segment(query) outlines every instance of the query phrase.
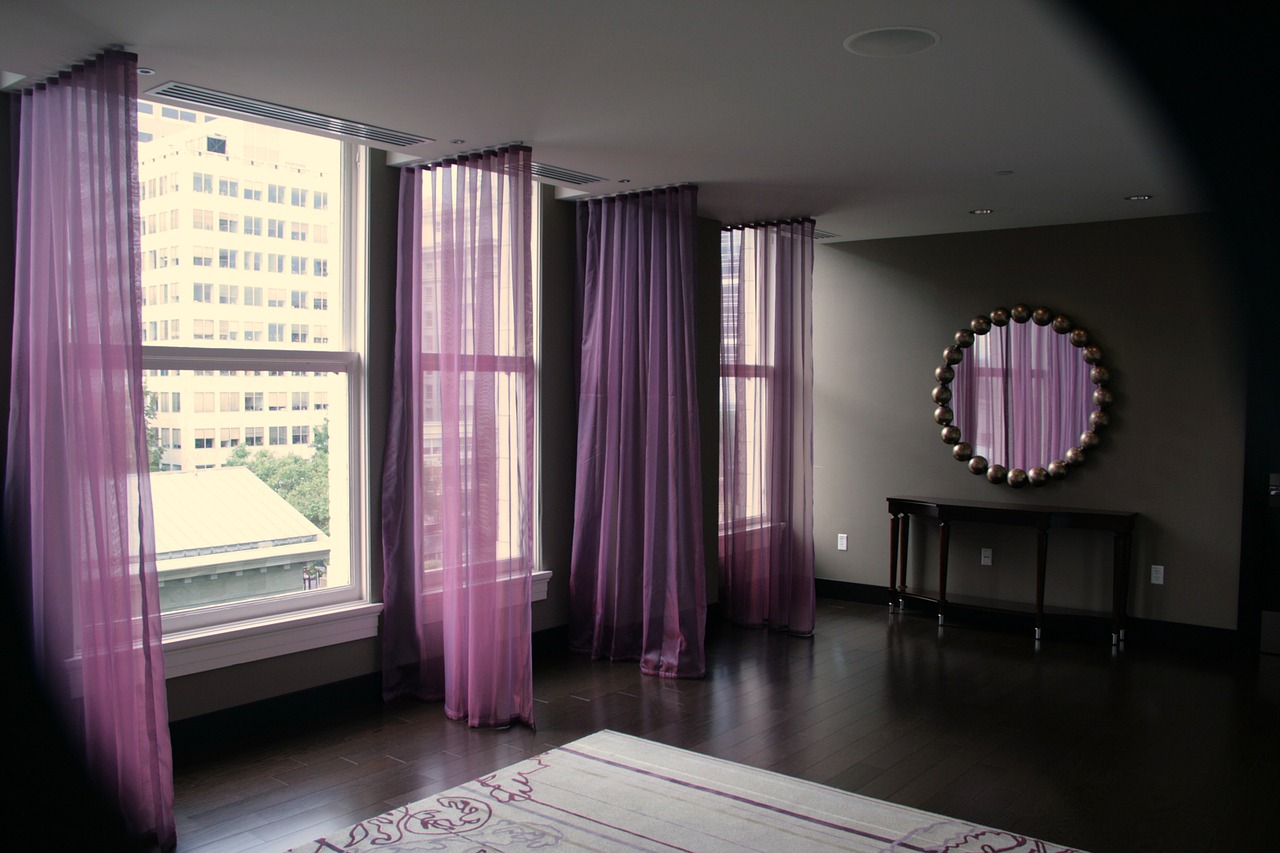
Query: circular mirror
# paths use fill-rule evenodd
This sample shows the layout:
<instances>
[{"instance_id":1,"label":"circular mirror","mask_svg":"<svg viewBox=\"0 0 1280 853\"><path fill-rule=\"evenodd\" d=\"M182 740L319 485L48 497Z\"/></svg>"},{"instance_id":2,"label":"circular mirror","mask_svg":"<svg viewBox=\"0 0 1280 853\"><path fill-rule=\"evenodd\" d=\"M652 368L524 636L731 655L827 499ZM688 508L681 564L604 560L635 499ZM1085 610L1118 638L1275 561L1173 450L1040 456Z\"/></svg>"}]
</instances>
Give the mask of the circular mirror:
<instances>
[{"instance_id":1,"label":"circular mirror","mask_svg":"<svg viewBox=\"0 0 1280 853\"><path fill-rule=\"evenodd\" d=\"M1049 308L1018 305L1011 309L999 308L971 320L970 327L956 332L953 344L943 351L944 363L935 370L934 418L955 459L965 463L971 472L997 484L1041 486L1066 476L1070 468L1084 463L1087 452L1100 444L1100 433L1109 423L1108 408L1115 402L1108 369L1102 363L1102 350L1064 314L1054 314Z\"/></svg>"}]
</instances>

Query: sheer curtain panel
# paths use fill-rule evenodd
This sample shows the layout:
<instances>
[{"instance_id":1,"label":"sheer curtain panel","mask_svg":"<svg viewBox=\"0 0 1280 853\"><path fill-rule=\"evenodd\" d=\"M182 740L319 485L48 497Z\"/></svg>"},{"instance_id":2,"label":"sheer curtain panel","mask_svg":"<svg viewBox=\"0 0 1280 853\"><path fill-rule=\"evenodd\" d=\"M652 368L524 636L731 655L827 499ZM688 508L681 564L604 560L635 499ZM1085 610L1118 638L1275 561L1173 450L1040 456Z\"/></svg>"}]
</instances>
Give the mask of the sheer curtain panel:
<instances>
[{"instance_id":1,"label":"sheer curtain panel","mask_svg":"<svg viewBox=\"0 0 1280 853\"><path fill-rule=\"evenodd\" d=\"M383 476L384 644L384 695L443 700L446 714L474 726L533 725L531 662L531 617L534 373L532 279L531 274L532 174L529 148L513 147L401 172L396 333L392 406Z\"/></svg>"},{"instance_id":2,"label":"sheer curtain panel","mask_svg":"<svg viewBox=\"0 0 1280 853\"><path fill-rule=\"evenodd\" d=\"M21 94L19 114L12 386L4 495L5 524L11 571L20 573L34 662L57 713L82 752L91 778L113 795L132 835L140 842L171 850L175 844L172 779L142 386L135 56L111 51Z\"/></svg>"},{"instance_id":3,"label":"sheer curtain panel","mask_svg":"<svg viewBox=\"0 0 1280 853\"><path fill-rule=\"evenodd\" d=\"M721 452L720 536L719 544L725 604L731 621L808 635L813 631L815 615L813 519L813 411L812 316L813 220L734 227L722 232Z\"/></svg>"},{"instance_id":4,"label":"sheer curtain panel","mask_svg":"<svg viewBox=\"0 0 1280 853\"><path fill-rule=\"evenodd\" d=\"M575 517L571 564L571 646L596 658L640 661L642 673L661 676L700 677L705 673L704 643L706 611L699 466L699 427L694 378L694 252L697 188L688 186L578 202L579 297L582 327Z\"/></svg>"}]
</instances>

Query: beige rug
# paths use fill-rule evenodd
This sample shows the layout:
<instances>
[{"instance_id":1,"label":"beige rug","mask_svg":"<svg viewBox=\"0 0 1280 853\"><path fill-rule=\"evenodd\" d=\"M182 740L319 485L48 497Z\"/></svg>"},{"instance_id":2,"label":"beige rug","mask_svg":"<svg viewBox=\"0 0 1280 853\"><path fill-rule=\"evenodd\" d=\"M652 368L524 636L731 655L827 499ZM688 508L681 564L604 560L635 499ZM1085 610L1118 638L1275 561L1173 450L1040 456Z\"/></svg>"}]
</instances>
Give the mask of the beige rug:
<instances>
[{"instance_id":1,"label":"beige rug","mask_svg":"<svg viewBox=\"0 0 1280 853\"><path fill-rule=\"evenodd\" d=\"M791 851L814 850L875 851L946 851L956 853L1066 853L1069 848L869 798L610 731L602 731L473 781L360 823L336 835L293 849L294 853L462 851L469 853L541 850L592 851Z\"/></svg>"}]
</instances>

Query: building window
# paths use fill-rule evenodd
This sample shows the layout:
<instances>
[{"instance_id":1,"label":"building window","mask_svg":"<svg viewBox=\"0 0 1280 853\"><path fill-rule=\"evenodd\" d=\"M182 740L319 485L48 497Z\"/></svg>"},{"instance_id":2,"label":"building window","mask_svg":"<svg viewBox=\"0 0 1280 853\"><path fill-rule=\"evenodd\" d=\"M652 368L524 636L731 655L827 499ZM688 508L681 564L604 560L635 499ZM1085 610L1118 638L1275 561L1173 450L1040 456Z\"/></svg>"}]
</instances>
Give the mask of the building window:
<instances>
[{"instance_id":1,"label":"building window","mask_svg":"<svg viewBox=\"0 0 1280 853\"><path fill-rule=\"evenodd\" d=\"M285 445L288 441L288 427L282 426L270 426L268 436L270 445Z\"/></svg>"},{"instance_id":2,"label":"building window","mask_svg":"<svg viewBox=\"0 0 1280 853\"><path fill-rule=\"evenodd\" d=\"M194 228L202 230L213 230L215 227L215 216L213 210L192 210L193 224Z\"/></svg>"},{"instance_id":3,"label":"building window","mask_svg":"<svg viewBox=\"0 0 1280 853\"><path fill-rule=\"evenodd\" d=\"M298 309L306 309L308 292L303 290L292 290L290 294L290 299L291 307Z\"/></svg>"},{"instance_id":4,"label":"building window","mask_svg":"<svg viewBox=\"0 0 1280 853\"><path fill-rule=\"evenodd\" d=\"M329 201L329 193L326 191L315 191L313 194L313 208L319 210L324 210L328 209Z\"/></svg>"},{"instance_id":5,"label":"building window","mask_svg":"<svg viewBox=\"0 0 1280 853\"><path fill-rule=\"evenodd\" d=\"M316 258L313 262L314 263L313 274L317 277L328 277L328 263L327 259Z\"/></svg>"},{"instance_id":6,"label":"building window","mask_svg":"<svg viewBox=\"0 0 1280 853\"><path fill-rule=\"evenodd\" d=\"M219 195L230 197L239 197L238 185L238 181L233 179L219 178Z\"/></svg>"},{"instance_id":7,"label":"building window","mask_svg":"<svg viewBox=\"0 0 1280 853\"><path fill-rule=\"evenodd\" d=\"M307 198L308 190L296 187L291 189L291 205L297 207L305 207L307 204Z\"/></svg>"},{"instance_id":8,"label":"building window","mask_svg":"<svg viewBox=\"0 0 1280 853\"><path fill-rule=\"evenodd\" d=\"M237 233L238 225L238 219L235 214L221 213L218 219L218 231L225 233Z\"/></svg>"},{"instance_id":9,"label":"building window","mask_svg":"<svg viewBox=\"0 0 1280 853\"><path fill-rule=\"evenodd\" d=\"M245 446L261 447L263 444L264 431L263 427L245 427L244 442Z\"/></svg>"},{"instance_id":10,"label":"building window","mask_svg":"<svg viewBox=\"0 0 1280 853\"><path fill-rule=\"evenodd\" d=\"M246 321L244 324L244 341L249 342L261 342L263 339L263 322L256 322Z\"/></svg>"},{"instance_id":11,"label":"building window","mask_svg":"<svg viewBox=\"0 0 1280 853\"><path fill-rule=\"evenodd\" d=\"M211 428L197 428L195 431L195 449L210 449L214 447L215 431Z\"/></svg>"},{"instance_id":12,"label":"building window","mask_svg":"<svg viewBox=\"0 0 1280 853\"><path fill-rule=\"evenodd\" d=\"M290 236L293 241L305 241L308 239L309 227L307 223L294 221L290 225Z\"/></svg>"},{"instance_id":13,"label":"building window","mask_svg":"<svg viewBox=\"0 0 1280 853\"><path fill-rule=\"evenodd\" d=\"M285 224L284 220L268 218L267 223L267 236L271 238L283 238L284 234Z\"/></svg>"},{"instance_id":14,"label":"building window","mask_svg":"<svg viewBox=\"0 0 1280 853\"><path fill-rule=\"evenodd\" d=\"M197 172L193 174L193 190L198 193L212 193L213 181L213 176L209 173L203 173Z\"/></svg>"},{"instance_id":15,"label":"building window","mask_svg":"<svg viewBox=\"0 0 1280 853\"><path fill-rule=\"evenodd\" d=\"M239 321L235 321L219 320L219 340L230 341L238 340Z\"/></svg>"},{"instance_id":16,"label":"building window","mask_svg":"<svg viewBox=\"0 0 1280 853\"><path fill-rule=\"evenodd\" d=\"M277 184L268 184L268 203L274 203L283 204L285 200L285 186Z\"/></svg>"},{"instance_id":17,"label":"building window","mask_svg":"<svg viewBox=\"0 0 1280 853\"><path fill-rule=\"evenodd\" d=\"M214 335L213 319L195 319L193 322L193 338L196 340L212 340Z\"/></svg>"},{"instance_id":18,"label":"building window","mask_svg":"<svg viewBox=\"0 0 1280 853\"><path fill-rule=\"evenodd\" d=\"M207 267L212 266L213 252L212 247L195 246L193 250L193 265ZM166 266L167 262L160 265Z\"/></svg>"},{"instance_id":19,"label":"building window","mask_svg":"<svg viewBox=\"0 0 1280 853\"><path fill-rule=\"evenodd\" d=\"M291 429L291 443L294 445L306 445L310 443L310 428L307 426L293 426Z\"/></svg>"},{"instance_id":20,"label":"building window","mask_svg":"<svg viewBox=\"0 0 1280 853\"><path fill-rule=\"evenodd\" d=\"M269 253L268 258L267 271L274 273L282 273L284 268L284 256L280 254Z\"/></svg>"},{"instance_id":21,"label":"building window","mask_svg":"<svg viewBox=\"0 0 1280 853\"><path fill-rule=\"evenodd\" d=\"M285 307L285 288L267 288L267 303L268 307Z\"/></svg>"},{"instance_id":22,"label":"building window","mask_svg":"<svg viewBox=\"0 0 1280 853\"><path fill-rule=\"evenodd\" d=\"M226 139L215 137L206 137L206 152L225 155L227 153L226 148Z\"/></svg>"},{"instance_id":23,"label":"building window","mask_svg":"<svg viewBox=\"0 0 1280 853\"><path fill-rule=\"evenodd\" d=\"M300 256L291 256L291 274L296 275L307 275L307 258Z\"/></svg>"},{"instance_id":24,"label":"building window","mask_svg":"<svg viewBox=\"0 0 1280 853\"><path fill-rule=\"evenodd\" d=\"M233 249L219 249L219 267L226 269L237 269L238 251Z\"/></svg>"},{"instance_id":25,"label":"building window","mask_svg":"<svg viewBox=\"0 0 1280 853\"><path fill-rule=\"evenodd\" d=\"M327 292L322 292L316 291L313 296L312 307L313 310L327 310L329 301Z\"/></svg>"},{"instance_id":26,"label":"building window","mask_svg":"<svg viewBox=\"0 0 1280 853\"><path fill-rule=\"evenodd\" d=\"M242 196L245 200L261 201L263 193L261 182L247 181L244 185L244 190Z\"/></svg>"},{"instance_id":27,"label":"building window","mask_svg":"<svg viewBox=\"0 0 1280 853\"><path fill-rule=\"evenodd\" d=\"M263 392L244 392L243 399L244 411L263 411Z\"/></svg>"},{"instance_id":28,"label":"building window","mask_svg":"<svg viewBox=\"0 0 1280 853\"><path fill-rule=\"evenodd\" d=\"M199 302L208 303L212 301L212 283L205 283L197 282L193 284L193 302Z\"/></svg>"},{"instance_id":29,"label":"building window","mask_svg":"<svg viewBox=\"0 0 1280 853\"><path fill-rule=\"evenodd\" d=\"M236 427L223 427L220 433L220 447L225 448L232 448L240 445L240 428Z\"/></svg>"},{"instance_id":30,"label":"building window","mask_svg":"<svg viewBox=\"0 0 1280 853\"><path fill-rule=\"evenodd\" d=\"M293 391L291 397L291 409L295 411L305 411L310 408L309 403L310 393L305 391Z\"/></svg>"},{"instance_id":31,"label":"building window","mask_svg":"<svg viewBox=\"0 0 1280 853\"><path fill-rule=\"evenodd\" d=\"M281 411L286 409L286 392L278 391L269 392L269 411Z\"/></svg>"},{"instance_id":32,"label":"building window","mask_svg":"<svg viewBox=\"0 0 1280 853\"><path fill-rule=\"evenodd\" d=\"M235 285L219 284L219 304L232 305L238 304L239 294L239 286Z\"/></svg>"},{"instance_id":33,"label":"building window","mask_svg":"<svg viewBox=\"0 0 1280 853\"><path fill-rule=\"evenodd\" d=\"M285 323L267 323L268 337L268 342L275 342L277 343L285 341Z\"/></svg>"},{"instance_id":34,"label":"building window","mask_svg":"<svg viewBox=\"0 0 1280 853\"><path fill-rule=\"evenodd\" d=\"M225 412L236 412L240 411L240 393L232 391L224 391L220 393L220 411Z\"/></svg>"},{"instance_id":35,"label":"building window","mask_svg":"<svg viewBox=\"0 0 1280 853\"><path fill-rule=\"evenodd\" d=\"M263 296L264 288L257 286L244 286L244 305L260 307L263 305Z\"/></svg>"},{"instance_id":36,"label":"building window","mask_svg":"<svg viewBox=\"0 0 1280 853\"><path fill-rule=\"evenodd\" d=\"M291 324L290 337L291 343L306 343L308 339L308 332L309 334L308 324Z\"/></svg>"}]
</instances>

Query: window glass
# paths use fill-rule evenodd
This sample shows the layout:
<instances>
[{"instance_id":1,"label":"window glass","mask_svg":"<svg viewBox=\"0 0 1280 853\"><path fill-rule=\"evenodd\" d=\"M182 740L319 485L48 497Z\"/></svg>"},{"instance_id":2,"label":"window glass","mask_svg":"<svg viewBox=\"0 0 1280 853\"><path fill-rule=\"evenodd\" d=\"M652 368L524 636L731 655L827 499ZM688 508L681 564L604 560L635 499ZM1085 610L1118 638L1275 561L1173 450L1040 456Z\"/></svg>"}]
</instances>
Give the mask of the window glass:
<instances>
[{"instance_id":1,"label":"window glass","mask_svg":"<svg viewBox=\"0 0 1280 853\"><path fill-rule=\"evenodd\" d=\"M350 430L361 384L348 330L359 296L345 274L346 235L354 234L354 209L344 184L355 160L352 151L336 140L219 116L216 137L203 127L209 116L143 103L139 110L139 179L147 194L141 202L143 263L144 379L160 593L166 628L209 626L259 615L361 599L357 486L351 475L362 467ZM311 336L312 295L272 285L285 270L285 254L262 252L270 238L304 241L309 255L292 259L293 272L306 275L320 259L329 272L324 335ZM285 205L288 217L269 217L263 203ZM179 179L195 192L173 192ZM316 233L327 237L321 245L308 239ZM288 161L287 175L275 166Z\"/></svg>"}]
</instances>

